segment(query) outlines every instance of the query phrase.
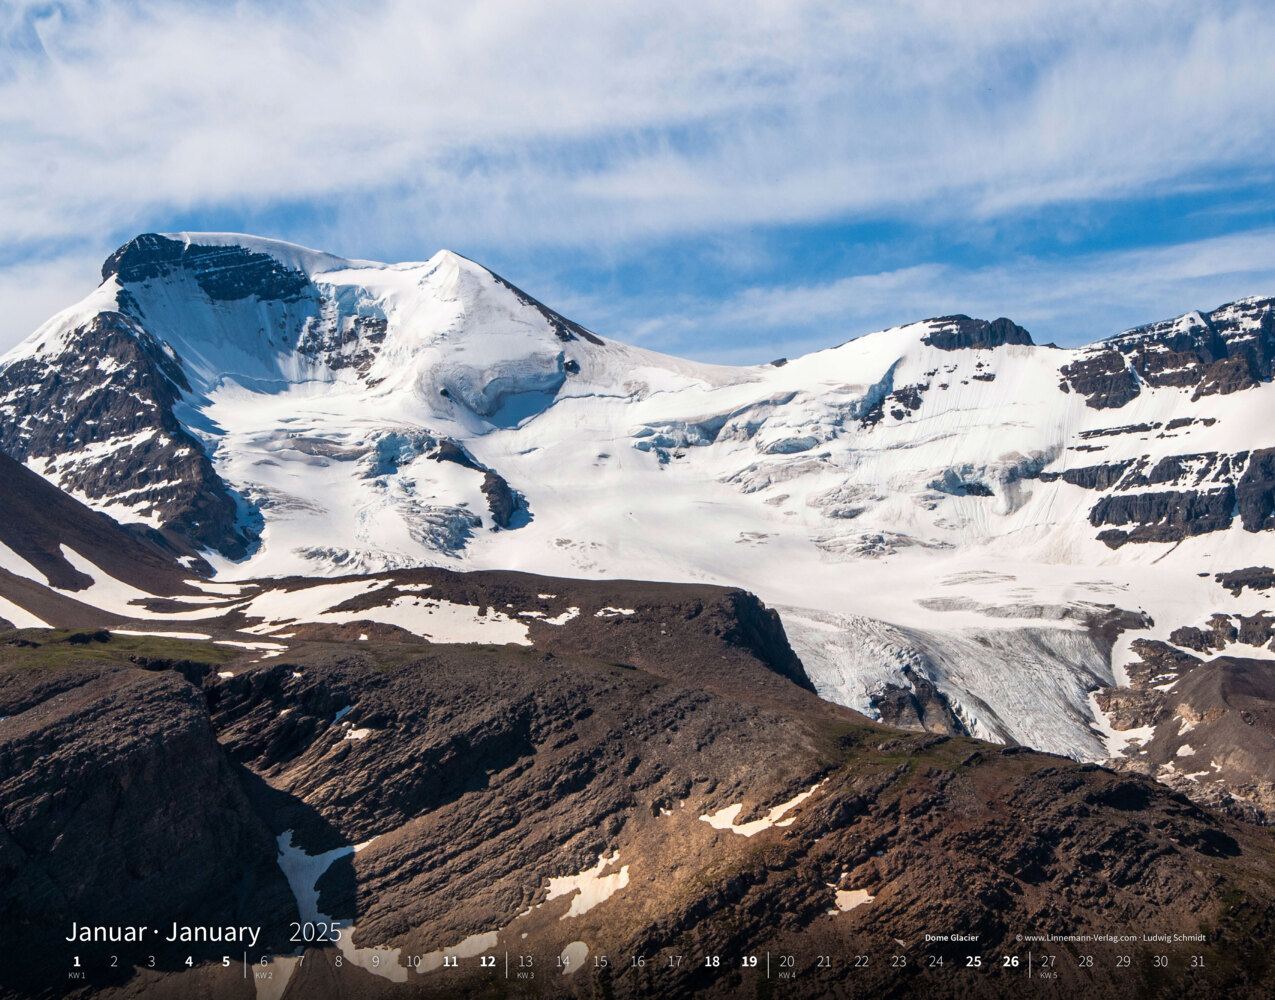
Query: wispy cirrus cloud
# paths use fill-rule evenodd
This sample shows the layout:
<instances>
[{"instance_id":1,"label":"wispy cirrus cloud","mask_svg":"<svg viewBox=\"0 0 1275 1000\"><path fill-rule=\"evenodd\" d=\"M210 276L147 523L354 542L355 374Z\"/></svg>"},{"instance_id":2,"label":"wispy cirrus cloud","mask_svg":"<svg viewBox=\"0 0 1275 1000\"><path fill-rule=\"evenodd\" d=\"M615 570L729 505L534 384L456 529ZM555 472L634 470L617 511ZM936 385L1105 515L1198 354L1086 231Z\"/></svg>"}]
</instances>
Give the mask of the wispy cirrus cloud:
<instances>
[{"instance_id":1,"label":"wispy cirrus cloud","mask_svg":"<svg viewBox=\"0 0 1275 1000\"><path fill-rule=\"evenodd\" d=\"M443 244L481 256L494 253L532 275L554 254L590 254L622 266L664 241L702 240L710 248L757 229L888 219L952 230L1003 229L1050 206L1160 197L1178 191L1269 183L1275 156L1275 26L1264 3L1239 0L1204 6L1182 0L983 3L774 1L591 5L580 0L441 2L77 2L0 4L0 268L105 252L137 230L187 227L255 230L363 257L420 257ZM0 276L27 314L53 289ZM0 342L25 332L10 319Z\"/></svg>"},{"instance_id":2,"label":"wispy cirrus cloud","mask_svg":"<svg viewBox=\"0 0 1275 1000\"><path fill-rule=\"evenodd\" d=\"M1038 343L1082 344L1194 308L1207 309L1250 294L1275 294L1275 227L1159 248L1099 253L1049 261L1026 257L1007 263L975 268L933 263L812 283L753 285L723 300L686 297L671 311L637 318L615 335L659 350L733 363L760 363L780 355L792 356L829 347L860 335L928 317L963 312L990 319L1005 313L1031 330ZM584 299L574 303L578 315L599 314L604 324L624 322L622 315L608 314L606 303Z\"/></svg>"},{"instance_id":3,"label":"wispy cirrus cloud","mask_svg":"<svg viewBox=\"0 0 1275 1000\"><path fill-rule=\"evenodd\" d=\"M0 311L3 315L3 323L0 327L0 356L26 335L31 333L58 311L77 302L95 286L100 279L101 260L94 255L73 252L40 260L18 262L0 269Z\"/></svg>"}]
</instances>

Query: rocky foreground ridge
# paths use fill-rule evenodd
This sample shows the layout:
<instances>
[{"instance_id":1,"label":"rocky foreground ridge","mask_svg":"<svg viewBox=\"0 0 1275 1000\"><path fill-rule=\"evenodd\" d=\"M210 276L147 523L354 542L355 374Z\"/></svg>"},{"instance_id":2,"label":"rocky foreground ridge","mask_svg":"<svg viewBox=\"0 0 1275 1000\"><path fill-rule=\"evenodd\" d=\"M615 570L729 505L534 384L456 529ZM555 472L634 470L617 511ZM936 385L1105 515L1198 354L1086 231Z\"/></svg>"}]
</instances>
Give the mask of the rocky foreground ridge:
<instances>
[{"instance_id":1,"label":"rocky foreground ridge","mask_svg":"<svg viewBox=\"0 0 1275 1000\"><path fill-rule=\"evenodd\" d=\"M0 818L4 940L41 963L5 963L3 996L762 996L768 987L746 955L793 956L785 996L1039 996L1042 984L1002 966L1004 955L1055 954L1055 996L1256 996L1269 989L1274 845L1266 831L1215 815L1147 778L966 738L898 733L815 697L775 615L746 593L709 587L567 581L516 574L412 571L338 585L358 588L329 622L288 624L231 610L199 621L206 639L174 637L172 624L100 631L17 630L0 637ZM272 976L260 983L220 964L227 945L73 945L63 941L72 920L82 924L261 926L254 971ZM525 643L438 643L377 620L377 610L408 600L472 608L476 617L521 617L529 624ZM1127 928L1202 937L1201 943L1170 948L1171 970L1154 966L1159 944L1025 947L1018 935L1105 933ZM289 938L291 921L341 922L349 942L299 949ZM504 953L535 961L536 981L505 980ZM84 990L61 977L76 953L93 959ZM292 579L272 591L304 596L310 582ZM264 641L248 650L239 637L256 622ZM562 954L579 959L571 975L555 964ZM497 971L482 968L482 955L501 956ZM925 935L966 935L938 944Z\"/></svg>"}]
</instances>

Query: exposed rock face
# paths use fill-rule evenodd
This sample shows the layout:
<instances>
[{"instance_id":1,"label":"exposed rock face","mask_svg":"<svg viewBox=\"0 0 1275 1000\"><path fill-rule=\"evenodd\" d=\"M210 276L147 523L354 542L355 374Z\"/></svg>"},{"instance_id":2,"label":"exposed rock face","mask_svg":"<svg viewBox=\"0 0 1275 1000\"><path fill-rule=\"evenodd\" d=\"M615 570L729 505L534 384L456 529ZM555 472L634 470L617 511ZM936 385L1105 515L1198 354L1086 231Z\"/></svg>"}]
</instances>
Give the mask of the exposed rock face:
<instances>
[{"instance_id":1,"label":"exposed rock face","mask_svg":"<svg viewBox=\"0 0 1275 1000\"><path fill-rule=\"evenodd\" d=\"M1256 591L1275 588L1275 570L1270 567L1251 567L1229 572L1216 574L1215 579L1226 589L1230 590L1234 596L1239 596L1246 587Z\"/></svg>"},{"instance_id":2,"label":"exposed rock face","mask_svg":"<svg viewBox=\"0 0 1275 1000\"><path fill-rule=\"evenodd\" d=\"M277 914L286 923L269 928L271 947L285 947L283 931L296 906L273 857L274 839L252 806L240 778L215 738L201 689L176 672L89 665L48 670L26 666L0 668L0 778L0 900L7 950L34 960L2 963L0 994L29 997L48 989L49 969L58 968L64 990L72 953L99 954L104 950L66 942L73 922L83 925L260 924L260 913ZM175 950L151 936L133 950L159 956L159 969L173 971L182 968ZM221 950L204 944L184 948L201 962L220 961ZM59 642L45 643L38 652L45 663L57 661ZM124 981L132 970L99 971L98 982Z\"/></svg>"},{"instance_id":3,"label":"exposed rock face","mask_svg":"<svg viewBox=\"0 0 1275 1000\"><path fill-rule=\"evenodd\" d=\"M489 470L485 474L481 488L486 499L494 522L498 527L506 529L513 527L513 520L516 513L521 509L515 494L506 481L496 472Z\"/></svg>"},{"instance_id":4,"label":"exposed rock face","mask_svg":"<svg viewBox=\"0 0 1275 1000\"><path fill-rule=\"evenodd\" d=\"M1062 389L1073 389L1086 397L1087 405L1097 409L1119 408L1138 396L1140 391L1136 377L1122 354L1115 350L1095 350L1087 357L1063 366L1060 370L1063 377Z\"/></svg>"},{"instance_id":5,"label":"exposed rock face","mask_svg":"<svg viewBox=\"0 0 1275 1000\"><path fill-rule=\"evenodd\" d=\"M1129 530L1106 530L1097 536L1113 549L1128 542L1165 542L1230 528L1237 512L1245 529L1253 532L1275 528L1275 449L1230 454L1214 452L1165 456L1153 463L1146 457L1040 474L1043 480L1059 479L1084 488L1108 492L1090 511L1089 520L1095 527L1135 525ZM1130 428L1130 432L1143 432L1154 429L1149 426ZM1173 490L1151 491L1156 486L1180 487Z\"/></svg>"},{"instance_id":6,"label":"exposed rock face","mask_svg":"<svg viewBox=\"0 0 1275 1000\"><path fill-rule=\"evenodd\" d=\"M1211 650L1221 651L1234 644L1242 644L1256 647L1269 646L1275 635L1275 621L1267 610L1251 615L1214 614L1205 628L1186 626L1174 630L1170 636L1170 642L1187 649L1203 652Z\"/></svg>"},{"instance_id":7,"label":"exposed rock face","mask_svg":"<svg viewBox=\"0 0 1275 1000\"><path fill-rule=\"evenodd\" d=\"M475 471L483 471L481 466L467 453L463 447L451 440L442 440L438 445L432 456L436 461L445 462L451 462Z\"/></svg>"},{"instance_id":8,"label":"exposed rock face","mask_svg":"<svg viewBox=\"0 0 1275 1000\"><path fill-rule=\"evenodd\" d=\"M177 271L183 271L191 275L211 300L232 300L254 296L261 299L296 299L310 284L303 273L288 268L267 254L253 252L242 247L189 243L154 234L144 234L133 239L109 256L102 266L102 280L117 276L122 284L140 283L165 277Z\"/></svg>"},{"instance_id":9,"label":"exposed rock face","mask_svg":"<svg viewBox=\"0 0 1275 1000\"><path fill-rule=\"evenodd\" d=\"M512 489L507 482L499 473L475 461L463 447L451 440L443 440L431 457L440 462L451 462L483 474L483 480L480 488L487 501L494 525L505 530L521 526L527 516L527 504L525 498Z\"/></svg>"},{"instance_id":10,"label":"exposed rock face","mask_svg":"<svg viewBox=\"0 0 1275 1000\"><path fill-rule=\"evenodd\" d=\"M1117 731L1144 730L1116 759L1117 766L1153 776L1199 802L1252 822L1275 822L1275 667L1271 661L1245 658L1244 647L1270 647L1275 641L1275 619L1266 611L1251 615L1214 614L1204 627L1183 626L1171 631L1170 641L1137 639L1130 646L1140 659L1125 667L1131 686L1100 690L1095 698Z\"/></svg>"},{"instance_id":11,"label":"exposed rock face","mask_svg":"<svg viewBox=\"0 0 1275 1000\"><path fill-rule=\"evenodd\" d=\"M905 670L912 687L906 688L896 685L886 685L872 703L884 724L903 729L950 735L966 735L966 729L952 709L948 701L930 679L913 670Z\"/></svg>"},{"instance_id":12,"label":"exposed rock face","mask_svg":"<svg viewBox=\"0 0 1275 1000\"><path fill-rule=\"evenodd\" d=\"M1113 726L1118 730L1138 729L1156 725L1166 717L1167 711L1163 699L1158 692L1126 687L1104 688L1094 696L1102 711L1107 714Z\"/></svg>"},{"instance_id":13,"label":"exposed rock face","mask_svg":"<svg viewBox=\"0 0 1275 1000\"><path fill-rule=\"evenodd\" d=\"M1174 630L1170 635L1170 642L1181 647L1199 652L1204 652L1210 649L1223 649L1229 642L1233 642L1237 636L1237 630L1229 624L1229 616L1215 614L1207 630L1189 626L1184 626Z\"/></svg>"},{"instance_id":14,"label":"exposed rock face","mask_svg":"<svg viewBox=\"0 0 1275 1000\"><path fill-rule=\"evenodd\" d=\"M1140 657L1141 661L1127 666L1126 671L1136 688L1150 688L1176 681L1183 674L1201 664L1200 658L1184 652L1165 642L1158 640L1135 639L1131 644L1131 649Z\"/></svg>"},{"instance_id":15,"label":"exposed rock face","mask_svg":"<svg viewBox=\"0 0 1275 1000\"><path fill-rule=\"evenodd\" d=\"M502 277L493 275L499 283L514 293L521 302L534 308L549 322L559 340L567 343L577 340L583 340L596 346L603 346L605 341L589 330L551 309ZM577 363L576 370L573 374L579 371ZM568 361L568 365L576 363Z\"/></svg>"},{"instance_id":16,"label":"exposed rock face","mask_svg":"<svg viewBox=\"0 0 1275 1000\"><path fill-rule=\"evenodd\" d=\"M1102 498L1090 512L1090 523L1096 526L1136 524L1132 530L1105 530L1097 537L1113 549L1130 541L1165 542L1230 527L1235 506L1235 490L1226 488L1204 492L1175 492L1118 494Z\"/></svg>"},{"instance_id":17,"label":"exposed rock face","mask_svg":"<svg viewBox=\"0 0 1275 1000\"><path fill-rule=\"evenodd\" d=\"M1265 449L1252 452L1248 466L1237 485L1237 501L1240 518L1246 530L1251 531L1268 530L1275 527L1275 449Z\"/></svg>"},{"instance_id":18,"label":"exposed rock face","mask_svg":"<svg viewBox=\"0 0 1275 1000\"><path fill-rule=\"evenodd\" d=\"M1108 465L1098 465L1064 470L1059 476L1063 481L1092 490L1107 490L1116 485L1132 463L1128 462L1121 462Z\"/></svg>"},{"instance_id":19,"label":"exposed rock face","mask_svg":"<svg viewBox=\"0 0 1275 1000\"><path fill-rule=\"evenodd\" d=\"M1127 435L1137 435L1160 429L1162 424L1157 421L1086 430L1082 430L1079 435L1084 440L1088 441L1096 438L1119 437Z\"/></svg>"},{"instance_id":20,"label":"exposed rock face","mask_svg":"<svg viewBox=\"0 0 1275 1000\"><path fill-rule=\"evenodd\" d=\"M66 546L117 578L143 591L169 595L189 590L182 581L192 572L176 563L182 553L152 529L126 530L109 517L84 506L5 454L0 453L0 541L40 572L51 586L74 592L89 586L94 580L70 563L61 547ZM195 567L207 573L207 566L200 561Z\"/></svg>"},{"instance_id":21,"label":"exposed rock face","mask_svg":"<svg viewBox=\"0 0 1275 1000\"><path fill-rule=\"evenodd\" d=\"M867 429L879 424L887 413L896 421L900 421L921 408L925 391L930 390L930 383L926 382L892 388L883 385L884 391L872 398L860 414L859 423L860 428ZM892 379L889 384L893 385Z\"/></svg>"},{"instance_id":22,"label":"exposed rock face","mask_svg":"<svg viewBox=\"0 0 1275 1000\"><path fill-rule=\"evenodd\" d=\"M1275 300L1256 298L1230 304L1209 313L1196 312L1176 319L1133 329L1089 349L1088 357L1061 368L1065 385L1086 396L1088 405L1097 409L1122 407L1140 394L1140 386L1194 388L1193 401L1209 395L1234 393L1271 380L1275 367Z\"/></svg>"},{"instance_id":23,"label":"exposed rock face","mask_svg":"<svg viewBox=\"0 0 1275 1000\"><path fill-rule=\"evenodd\" d=\"M990 322L961 315L953 315L927 321L935 326L933 331L923 339L925 343L943 350L990 349L1010 344L1033 345L1029 332L1003 316Z\"/></svg>"},{"instance_id":24,"label":"exposed rock face","mask_svg":"<svg viewBox=\"0 0 1275 1000\"><path fill-rule=\"evenodd\" d=\"M883 402L883 406L888 408L891 415L895 420L902 420L908 414L920 409L922 402L922 393L929 389L929 383L921 383L916 385L903 386L893 391Z\"/></svg>"},{"instance_id":25,"label":"exposed rock face","mask_svg":"<svg viewBox=\"0 0 1275 1000\"><path fill-rule=\"evenodd\" d=\"M172 408L189 386L178 358L126 315L101 312L79 331L54 364L43 358L22 358L0 371L0 450L34 467L65 489L104 503L123 496L161 526L170 528L170 538L195 550L212 548L231 558L242 558L256 541L255 530L240 518L238 498L216 473L201 443L175 418Z\"/></svg>"},{"instance_id":26,"label":"exposed rock face","mask_svg":"<svg viewBox=\"0 0 1275 1000\"><path fill-rule=\"evenodd\" d=\"M341 322L322 322L310 320L305 323L297 343L297 351L316 361L321 361L334 371L351 368L362 377L367 375L379 347L386 338L388 324L384 318L355 315Z\"/></svg>"},{"instance_id":27,"label":"exposed rock face","mask_svg":"<svg viewBox=\"0 0 1275 1000\"><path fill-rule=\"evenodd\" d=\"M1275 650L1275 619L1271 619L1271 612L1265 610L1249 616L1236 616L1239 627L1232 626L1236 640L1240 643L1255 646L1264 646ZM1229 617L1218 615L1215 619Z\"/></svg>"}]
</instances>

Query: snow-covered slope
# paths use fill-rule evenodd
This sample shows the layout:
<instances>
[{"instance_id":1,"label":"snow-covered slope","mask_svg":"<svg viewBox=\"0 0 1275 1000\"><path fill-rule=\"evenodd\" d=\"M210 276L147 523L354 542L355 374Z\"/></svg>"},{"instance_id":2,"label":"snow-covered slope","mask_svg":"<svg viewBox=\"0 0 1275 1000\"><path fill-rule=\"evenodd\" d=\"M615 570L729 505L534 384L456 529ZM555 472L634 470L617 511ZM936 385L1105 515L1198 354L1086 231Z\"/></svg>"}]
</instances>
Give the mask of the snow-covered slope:
<instances>
[{"instance_id":1,"label":"snow-covered slope","mask_svg":"<svg viewBox=\"0 0 1275 1000\"><path fill-rule=\"evenodd\" d=\"M121 520L144 520L203 554L224 578L333 574L421 565L525 570L555 576L702 581L744 586L785 612L790 638L825 694L868 713L1096 758L1109 752L1090 692L1122 683L1138 655L1128 642L1203 623L1214 613L1251 615L1270 603L1263 591L1227 592L1210 574L1274 562L1272 300L1252 299L1073 350L1038 346L1015 324L944 317L874 334L780 365L728 368L692 363L606 340L565 319L475 263L443 250L424 263L388 265L351 261L249 236L182 234L140 237L108 259L101 286L0 361L0 447L69 492ZM1149 614L1155 631L1129 631L1112 607Z\"/></svg>"}]
</instances>

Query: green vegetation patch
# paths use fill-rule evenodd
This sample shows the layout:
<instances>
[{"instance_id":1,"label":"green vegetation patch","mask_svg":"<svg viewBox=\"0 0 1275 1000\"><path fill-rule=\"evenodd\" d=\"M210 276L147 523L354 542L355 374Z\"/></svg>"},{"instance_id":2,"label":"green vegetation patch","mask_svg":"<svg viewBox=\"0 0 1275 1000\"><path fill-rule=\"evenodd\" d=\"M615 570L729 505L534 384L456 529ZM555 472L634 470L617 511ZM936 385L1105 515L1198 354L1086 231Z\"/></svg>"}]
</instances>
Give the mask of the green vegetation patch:
<instances>
[{"instance_id":1,"label":"green vegetation patch","mask_svg":"<svg viewBox=\"0 0 1275 1000\"><path fill-rule=\"evenodd\" d=\"M191 661L219 666L241 657L245 651L236 647L219 646L210 640L179 639L156 636L126 636L104 630L24 629L0 634L0 668L39 670L56 670L93 663L113 663L126 664L149 660Z\"/></svg>"}]
</instances>

